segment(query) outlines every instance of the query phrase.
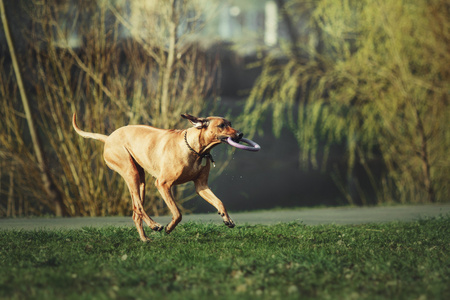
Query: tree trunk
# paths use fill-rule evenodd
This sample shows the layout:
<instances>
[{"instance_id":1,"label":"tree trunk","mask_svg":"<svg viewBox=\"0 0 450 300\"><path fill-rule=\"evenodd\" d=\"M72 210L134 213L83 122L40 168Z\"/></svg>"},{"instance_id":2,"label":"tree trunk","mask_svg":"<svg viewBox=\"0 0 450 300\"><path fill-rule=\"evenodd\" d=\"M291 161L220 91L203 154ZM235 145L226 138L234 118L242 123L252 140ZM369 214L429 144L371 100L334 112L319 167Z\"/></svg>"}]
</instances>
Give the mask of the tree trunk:
<instances>
[{"instance_id":1,"label":"tree trunk","mask_svg":"<svg viewBox=\"0 0 450 300\"><path fill-rule=\"evenodd\" d=\"M13 217L17 216L15 214L14 195L14 171L12 168L9 173L9 180L10 178L8 194L7 207L7 211L6 216L9 217Z\"/></svg>"},{"instance_id":2,"label":"tree trunk","mask_svg":"<svg viewBox=\"0 0 450 300\"><path fill-rule=\"evenodd\" d=\"M291 39L291 49L292 53L296 59L296 60L300 62L301 61L301 57L300 52L298 48L298 44L299 38L297 30L295 25L291 17L287 11L285 5L286 5L284 0L276 0L277 5L282 15L284 21L286 25L290 39Z\"/></svg>"},{"instance_id":3,"label":"tree trunk","mask_svg":"<svg viewBox=\"0 0 450 300\"><path fill-rule=\"evenodd\" d=\"M178 24L177 0L172 0L171 7L169 26L169 43L166 63L162 85L161 108L161 118L165 129L169 125L168 121L169 105L169 96L170 80L172 75L173 67L175 61L176 49L176 44Z\"/></svg>"},{"instance_id":4,"label":"tree trunk","mask_svg":"<svg viewBox=\"0 0 450 300\"><path fill-rule=\"evenodd\" d=\"M41 175L41 179L45 190L49 198L50 202L54 204L54 211L57 217L67 215L67 212L63 204L62 197L59 191L56 187L51 178L49 170L45 160L45 154L39 139L35 125L33 120L29 103L23 82L18 62L15 53L14 46L10 32L3 0L0 0L0 12L4 30L11 57L12 63L16 77L18 87L21 97L31 137L36 158Z\"/></svg>"},{"instance_id":5,"label":"tree trunk","mask_svg":"<svg viewBox=\"0 0 450 300\"><path fill-rule=\"evenodd\" d=\"M427 202L431 203L435 202L435 194L434 189L432 184L430 168L431 168L428 156L427 138L422 120L420 116L419 112L415 106L414 109L417 121L417 128L420 141L420 146L419 155L422 162L422 166L423 182L427 195Z\"/></svg>"}]
</instances>

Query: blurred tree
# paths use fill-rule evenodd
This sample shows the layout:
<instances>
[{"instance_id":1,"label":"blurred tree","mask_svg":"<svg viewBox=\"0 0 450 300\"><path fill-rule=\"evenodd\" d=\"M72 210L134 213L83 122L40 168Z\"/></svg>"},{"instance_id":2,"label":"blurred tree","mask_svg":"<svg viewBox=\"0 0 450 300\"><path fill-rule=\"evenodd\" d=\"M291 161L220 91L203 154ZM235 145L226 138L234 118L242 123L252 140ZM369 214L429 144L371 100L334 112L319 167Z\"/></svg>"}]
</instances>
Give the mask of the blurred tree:
<instances>
[{"instance_id":1,"label":"blurred tree","mask_svg":"<svg viewBox=\"0 0 450 300\"><path fill-rule=\"evenodd\" d=\"M89 131L109 134L116 128L129 124L149 124L163 128L186 127L187 123L180 118L181 113L188 112L198 114L205 109L206 98L214 93L214 78L217 71L216 58L207 56L192 38L205 24L205 12L208 6L201 0L177 1L138 1L143 7L126 6L120 1L64 1L50 0L26 2L27 9L32 20L32 28L25 33L29 40L29 52L19 58L27 68L25 78L35 104L34 109L39 112L36 125L45 138L44 146L50 155L49 164L52 178L62 195L65 207L70 215L100 215L127 214L131 212L130 198L125 183L118 174L108 171L102 160L103 144L78 138L71 125L71 114L78 111L80 127ZM30 164L29 143L22 135L22 114L17 111L15 84L7 68L0 69L0 95L2 99L2 118L0 122L1 155L12 159L1 164L14 174L1 173L14 179L15 201L27 198L29 213L34 213L54 211L43 194L42 187L33 180L36 172ZM146 207L149 213L159 214L167 211L153 184L148 184ZM174 192L181 202L194 197L193 191L185 193L187 186L179 186ZM23 153L18 156L14 151Z\"/></svg>"},{"instance_id":2,"label":"blurred tree","mask_svg":"<svg viewBox=\"0 0 450 300\"><path fill-rule=\"evenodd\" d=\"M22 73L16 56L16 52L13 40L9 29L9 25L3 0L0 0L0 11L3 27L9 50L10 56L22 102L27 122L30 135L32 140L33 148L37 166L40 172L40 176L42 184L49 202L54 205L54 211L56 216L61 216L68 215L62 201L62 195L56 187L50 173L47 162L46 155L39 138L33 115L31 111L27 93L22 78ZM15 206L12 204L14 192L13 188L14 182L14 168L12 168L9 173L10 181L10 185L8 193L8 215L16 215L12 209Z\"/></svg>"},{"instance_id":3,"label":"blurred tree","mask_svg":"<svg viewBox=\"0 0 450 300\"><path fill-rule=\"evenodd\" d=\"M423 1L396 0L362 1L343 0L339 1L323 0L312 3L299 1L287 1L283 9L294 24L300 24L294 48L290 41L280 47L289 60L283 64L270 54L263 62L263 72L251 93L246 108L246 124L255 128L262 112L272 109L275 134L279 134L282 126L286 125L295 133L300 149L300 159L304 167L318 167L320 160L325 163L333 145L346 143L348 169L345 187L350 187L355 179L353 171L356 164L364 168L375 192L377 202L425 202L448 201L450 176L449 151L450 147L449 122L449 76L450 54L449 49L450 7L446 1L438 0ZM375 175L374 168L378 159L386 171L384 175ZM353 203L355 196L347 189L343 189L349 202ZM366 195L360 190L358 195L366 199ZM297 49L301 54L295 54L293 49ZM303 24L306 14L308 22Z\"/></svg>"}]
</instances>

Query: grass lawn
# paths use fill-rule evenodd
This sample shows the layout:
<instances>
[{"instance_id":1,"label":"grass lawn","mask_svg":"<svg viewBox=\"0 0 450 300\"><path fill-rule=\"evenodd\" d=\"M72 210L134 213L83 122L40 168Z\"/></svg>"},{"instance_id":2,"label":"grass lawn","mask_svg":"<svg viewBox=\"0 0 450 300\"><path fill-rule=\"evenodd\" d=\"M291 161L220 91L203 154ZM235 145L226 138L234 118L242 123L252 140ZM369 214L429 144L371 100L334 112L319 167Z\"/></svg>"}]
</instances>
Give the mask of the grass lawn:
<instances>
[{"instance_id":1,"label":"grass lawn","mask_svg":"<svg viewBox=\"0 0 450 300\"><path fill-rule=\"evenodd\" d=\"M450 216L407 223L396 223L349 226L305 226L298 222L267 226L239 226L233 229L218 225L191 223L181 224L169 235L162 233L149 233L153 241L149 243L140 243L136 229L129 227L86 228L79 230L49 231L0 231L0 299L228 299L306 299L310 298L329 299L450 299Z\"/></svg>"}]
</instances>

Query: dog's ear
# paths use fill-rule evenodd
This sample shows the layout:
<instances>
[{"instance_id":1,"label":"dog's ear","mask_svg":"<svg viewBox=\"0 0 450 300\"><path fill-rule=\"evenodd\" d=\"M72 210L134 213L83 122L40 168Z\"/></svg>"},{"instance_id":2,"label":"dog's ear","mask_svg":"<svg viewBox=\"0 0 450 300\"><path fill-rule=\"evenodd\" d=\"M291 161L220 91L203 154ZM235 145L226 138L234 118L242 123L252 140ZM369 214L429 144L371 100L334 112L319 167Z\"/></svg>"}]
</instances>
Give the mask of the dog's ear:
<instances>
[{"instance_id":1,"label":"dog's ear","mask_svg":"<svg viewBox=\"0 0 450 300\"><path fill-rule=\"evenodd\" d=\"M187 119L191 122L193 126L199 129L203 128L208 126L208 120L205 118L200 118L187 114L182 114L181 117Z\"/></svg>"}]
</instances>

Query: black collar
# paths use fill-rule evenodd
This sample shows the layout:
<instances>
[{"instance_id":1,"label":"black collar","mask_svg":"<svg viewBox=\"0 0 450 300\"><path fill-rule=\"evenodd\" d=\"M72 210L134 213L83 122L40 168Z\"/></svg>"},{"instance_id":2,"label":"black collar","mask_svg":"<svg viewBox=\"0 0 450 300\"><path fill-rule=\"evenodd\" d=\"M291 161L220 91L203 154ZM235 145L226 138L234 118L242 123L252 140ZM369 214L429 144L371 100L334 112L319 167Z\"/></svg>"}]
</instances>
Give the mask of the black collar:
<instances>
[{"instance_id":1,"label":"black collar","mask_svg":"<svg viewBox=\"0 0 450 300\"><path fill-rule=\"evenodd\" d=\"M201 154L194 150L189 144L187 140L187 130L186 130L184 135L184 139L187 146L189 150L190 150L195 154L202 159L205 158L210 159L210 160L213 164L215 167L215 162L211 154L209 153L205 153Z\"/></svg>"}]
</instances>

